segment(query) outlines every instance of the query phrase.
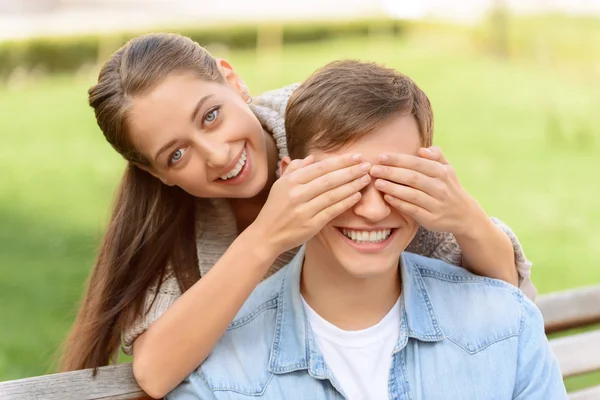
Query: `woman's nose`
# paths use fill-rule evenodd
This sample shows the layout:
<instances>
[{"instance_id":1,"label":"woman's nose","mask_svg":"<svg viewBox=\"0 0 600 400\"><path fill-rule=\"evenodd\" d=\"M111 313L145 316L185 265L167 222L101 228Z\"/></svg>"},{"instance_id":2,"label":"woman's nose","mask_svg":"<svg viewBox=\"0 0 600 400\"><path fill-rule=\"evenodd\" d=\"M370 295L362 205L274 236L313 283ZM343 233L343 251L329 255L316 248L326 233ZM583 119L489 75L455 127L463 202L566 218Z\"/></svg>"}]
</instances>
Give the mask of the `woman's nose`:
<instances>
[{"instance_id":1,"label":"woman's nose","mask_svg":"<svg viewBox=\"0 0 600 400\"><path fill-rule=\"evenodd\" d=\"M230 147L228 143L221 141L204 138L199 138L196 142L200 153L205 159L206 164L211 168L224 168L230 161Z\"/></svg>"}]
</instances>

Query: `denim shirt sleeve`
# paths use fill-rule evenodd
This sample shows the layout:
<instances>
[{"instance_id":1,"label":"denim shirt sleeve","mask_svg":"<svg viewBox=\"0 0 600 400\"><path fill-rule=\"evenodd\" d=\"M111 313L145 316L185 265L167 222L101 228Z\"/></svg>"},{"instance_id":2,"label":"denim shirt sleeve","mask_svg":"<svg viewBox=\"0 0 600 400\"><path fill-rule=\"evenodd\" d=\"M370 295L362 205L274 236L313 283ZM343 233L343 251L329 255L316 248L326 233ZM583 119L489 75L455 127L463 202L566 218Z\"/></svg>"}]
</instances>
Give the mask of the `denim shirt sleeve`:
<instances>
[{"instance_id":1,"label":"denim shirt sleeve","mask_svg":"<svg viewBox=\"0 0 600 400\"><path fill-rule=\"evenodd\" d=\"M190 375L170 393L166 396L166 400L217 400L217 398L209 387L200 368L199 368Z\"/></svg>"},{"instance_id":2,"label":"denim shirt sleeve","mask_svg":"<svg viewBox=\"0 0 600 400\"><path fill-rule=\"evenodd\" d=\"M517 376L513 400L549 400L568 399L558 362L552 351L544 332L544 325L541 313L529 300L523 299L524 310L521 322L521 332L519 336Z\"/></svg>"}]
</instances>

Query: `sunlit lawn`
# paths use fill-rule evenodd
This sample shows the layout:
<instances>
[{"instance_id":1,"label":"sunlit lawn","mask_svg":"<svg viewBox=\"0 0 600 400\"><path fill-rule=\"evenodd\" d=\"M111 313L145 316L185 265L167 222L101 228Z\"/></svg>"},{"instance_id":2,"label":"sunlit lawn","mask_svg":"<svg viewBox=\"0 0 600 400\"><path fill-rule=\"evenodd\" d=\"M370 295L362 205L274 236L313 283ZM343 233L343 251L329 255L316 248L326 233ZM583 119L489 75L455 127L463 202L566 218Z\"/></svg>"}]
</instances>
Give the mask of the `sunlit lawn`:
<instances>
[{"instance_id":1,"label":"sunlit lawn","mask_svg":"<svg viewBox=\"0 0 600 400\"><path fill-rule=\"evenodd\" d=\"M267 55L258 57L252 52L234 52L226 55L256 95L262 91L302 79L328 61L346 57L369 59L386 63L413 77L431 97L436 115L436 141L454 164L464 184L491 215L499 216L516 231L534 265L534 280L541 293L600 282L600 219L598 175L600 155L600 82L595 79L583 79L538 65L506 62L478 54L461 45L452 46L430 40L406 42L374 38L331 41L283 48L281 57ZM0 87L0 295L0 381L51 372L55 352L69 326L106 221L113 192L124 164L104 140L86 103L86 91L94 77L57 77L32 84Z\"/></svg>"}]
</instances>

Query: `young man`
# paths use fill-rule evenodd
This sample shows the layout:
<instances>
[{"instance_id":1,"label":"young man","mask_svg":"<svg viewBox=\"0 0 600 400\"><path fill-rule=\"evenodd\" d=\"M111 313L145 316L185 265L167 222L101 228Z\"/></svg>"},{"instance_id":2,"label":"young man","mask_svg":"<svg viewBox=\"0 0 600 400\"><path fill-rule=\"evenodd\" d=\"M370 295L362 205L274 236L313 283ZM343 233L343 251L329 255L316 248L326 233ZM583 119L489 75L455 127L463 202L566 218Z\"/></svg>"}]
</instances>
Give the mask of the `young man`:
<instances>
[{"instance_id":1,"label":"young man","mask_svg":"<svg viewBox=\"0 0 600 400\"><path fill-rule=\"evenodd\" d=\"M400 211L403 206L391 196L390 182L375 178L363 192L354 207L334 219L306 244L289 265L257 287L208 359L167 397L172 400L195 399L434 399L567 399L561 373L545 337L542 318L535 306L516 288L501 281L479 277L449 264L404 252L419 228L417 222ZM390 69L368 63L347 61L332 63L315 73L294 93L287 108L286 125L290 155L297 159L311 153L317 160L340 153L359 153L374 166L371 175L378 178L401 172L382 165L382 154L398 165L412 161L419 148L431 144L433 116L428 98L410 79ZM434 176L442 172L433 162L425 167L425 173ZM423 195L432 181L423 178L413 186L423 186Z\"/></svg>"}]
</instances>

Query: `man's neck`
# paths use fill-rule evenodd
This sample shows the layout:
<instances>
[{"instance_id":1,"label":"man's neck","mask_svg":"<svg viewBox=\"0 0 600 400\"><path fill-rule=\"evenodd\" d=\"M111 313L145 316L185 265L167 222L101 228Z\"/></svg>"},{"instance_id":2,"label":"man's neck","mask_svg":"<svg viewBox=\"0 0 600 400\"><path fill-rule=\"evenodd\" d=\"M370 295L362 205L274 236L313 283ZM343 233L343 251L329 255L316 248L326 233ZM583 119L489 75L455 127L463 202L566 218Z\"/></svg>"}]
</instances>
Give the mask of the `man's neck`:
<instances>
[{"instance_id":1,"label":"man's neck","mask_svg":"<svg viewBox=\"0 0 600 400\"><path fill-rule=\"evenodd\" d=\"M310 307L324 319L343 330L360 330L376 325L390 311L399 298L401 291L400 271L396 264L378 276L366 278L357 278L347 273L327 252L323 252L318 249L312 249L309 241L306 250L301 281L301 293Z\"/></svg>"}]
</instances>

